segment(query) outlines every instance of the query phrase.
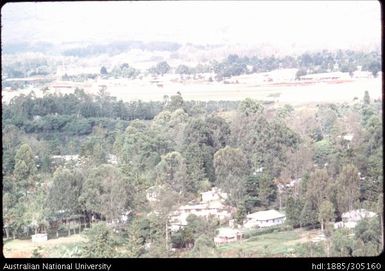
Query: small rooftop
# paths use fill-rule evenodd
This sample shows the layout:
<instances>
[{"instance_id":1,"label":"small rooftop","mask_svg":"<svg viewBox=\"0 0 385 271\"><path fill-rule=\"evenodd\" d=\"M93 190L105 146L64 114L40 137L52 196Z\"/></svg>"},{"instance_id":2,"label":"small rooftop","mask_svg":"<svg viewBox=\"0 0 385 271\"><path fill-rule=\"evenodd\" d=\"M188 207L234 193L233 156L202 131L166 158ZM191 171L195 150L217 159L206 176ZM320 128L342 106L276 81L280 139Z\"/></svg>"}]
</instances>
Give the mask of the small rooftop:
<instances>
[{"instance_id":1,"label":"small rooftop","mask_svg":"<svg viewBox=\"0 0 385 271\"><path fill-rule=\"evenodd\" d=\"M281 218L285 217L285 215L275 210L268 210L266 211L261 211L257 212L247 215L248 220L249 219L260 220L270 220L274 219Z\"/></svg>"},{"instance_id":2,"label":"small rooftop","mask_svg":"<svg viewBox=\"0 0 385 271\"><path fill-rule=\"evenodd\" d=\"M347 220L354 221L358 221L364 218L370 218L376 216L376 214L365 209L356 209L342 214L342 218Z\"/></svg>"},{"instance_id":3,"label":"small rooftop","mask_svg":"<svg viewBox=\"0 0 385 271\"><path fill-rule=\"evenodd\" d=\"M237 235L241 234L241 230L240 232L239 230L226 227L227 228L223 227L225 228L219 228L218 231L217 237L225 237Z\"/></svg>"}]
</instances>

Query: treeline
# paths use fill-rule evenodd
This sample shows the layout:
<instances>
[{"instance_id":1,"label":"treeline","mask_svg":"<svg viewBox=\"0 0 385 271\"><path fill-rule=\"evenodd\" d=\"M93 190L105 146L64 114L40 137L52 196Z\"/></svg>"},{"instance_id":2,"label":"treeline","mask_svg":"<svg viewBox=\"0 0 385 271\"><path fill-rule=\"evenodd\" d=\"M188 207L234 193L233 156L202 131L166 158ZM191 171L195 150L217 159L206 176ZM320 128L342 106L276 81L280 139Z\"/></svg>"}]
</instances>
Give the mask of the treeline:
<instances>
[{"instance_id":1,"label":"treeline","mask_svg":"<svg viewBox=\"0 0 385 271\"><path fill-rule=\"evenodd\" d=\"M182 64L173 68L165 61L161 61L146 71L153 75L162 75L172 73L188 76L195 76L201 73L213 73L216 75L211 80L223 81L223 79L244 74L248 74L264 72L269 72L277 69L294 68L298 69L297 76L297 80L301 76L306 74L332 72L336 71L347 72L351 74L359 69L366 71L370 71L375 77L382 68L380 53L374 51L367 53L348 50L339 50L335 52L325 50L321 52L309 53L304 53L296 57L291 56L279 57L272 56L270 57L260 57L256 56L250 57L240 57L235 54L231 54L225 59L221 61L214 60L207 64L201 63L194 67L192 67ZM108 72L104 65L101 69L101 74L107 76L130 78L134 79L142 73L138 70L125 63L121 65L114 67L112 71Z\"/></svg>"},{"instance_id":2,"label":"treeline","mask_svg":"<svg viewBox=\"0 0 385 271\"><path fill-rule=\"evenodd\" d=\"M39 151L41 157L45 157L49 154L66 154L80 151L80 142L86 137L92 134L97 129L106 129L108 140L114 140L114 131L124 129L132 119L150 121L163 110L173 110L181 106L191 115L201 114L203 112L214 112L218 110L233 110L237 108L239 102L225 101L211 101L207 102L193 101L185 101L178 95L170 97L166 96L162 102L144 102L140 101L124 102L108 95L105 91L101 90L99 95L86 94L83 90L78 89L72 94L47 94L42 97L36 97L32 92L29 96L19 95L12 99L9 104L2 103L2 116L3 132L13 133L17 131L19 138L21 133L27 136L33 133L40 140L45 143L44 151ZM11 153L7 149L2 153L11 160L3 160L3 170L8 171L8 164L12 164L15 153L14 148ZM70 147L69 145L78 147Z\"/></svg>"},{"instance_id":3,"label":"treeline","mask_svg":"<svg viewBox=\"0 0 385 271\"><path fill-rule=\"evenodd\" d=\"M231 195L227 203L237 208L236 221L241 224L247 213L272 208L285 210L288 224L294 227L320 227L332 235L331 222L339 219L342 213L357 208L363 208L382 214L381 198L383 176L381 103L372 101L367 92L363 100L352 105L324 104L300 110L288 105L272 109L252 99L246 99L238 103L235 110L222 111L219 103L215 110L210 111L198 104L190 107L179 94L164 100L163 108L151 119L141 118L124 122L114 127L97 126L81 141L68 143L67 149L79 151L71 154L80 154L81 163L57 167L40 159L48 148L48 142L37 134L24 134L24 123L18 126L3 120L3 184L3 210L4 222L10 234L21 237L36 231L52 230L52 224L63 211L69 216L94 214L114 227L120 225L120 236L127 255L133 257L144 256L155 257L170 256L171 242L181 245L192 244L192 253L199 255L200 249L214 251L212 239L217 222L210 223L198 218L189 218L190 225L171 240L167 229L169 213L215 185ZM373 248L361 253L373 256L380 251L379 239L363 239L362 245ZM146 193L150 187L159 187L159 200L154 205L146 200ZM31 112L15 108L17 103L10 103L5 120L13 119L14 112ZM115 235L103 226L99 226L95 231L100 231L101 236ZM110 153L118 157L118 164L108 164L107 158ZM122 214L128 212L130 217L127 223L120 222ZM93 247L87 247L84 252L102 257L108 254L92 254ZM361 231L367 231L379 224L370 224ZM100 242L93 245L104 246ZM295 185L289 185L294 179Z\"/></svg>"},{"instance_id":4,"label":"treeline","mask_svg":"<svg viewBox=\"0 0 385 271\"><path fill-rule=\"evenodd\" d=\"M220 61L213 60L208 63L200 63L193 67L182 64L176 67L172 67L165 61L161 61L147 70L141 70L134 67L128 63L123 63L107 69L105 65L100 68L100 74L83 74L74 76L64 75L62 80L81 81L89 79L94 79L99 75L106 78L125 78L134 79L148 74L157 75L162 75L170 73L185 75L197 75L203 73L215 73L215 80L221 81L225 78L244 74L248 74L264 72L269 72L276 69L287 68L294 68L298 69L297 78L307 74L339 71L353 73L360 66L363 71L369 71L375 76L382 70L381 53L376 51L367 52L347 50L332 51L324 50L319 52L306 52L296 57L292 56L277 57L273 56L266 57L254 56L249 57L247 56L241 57L236 54L231 54L226 58ZM44 75L53 74L57 67L58 63L48 64L47 60L41 57L36 58L4 65L3 73L6 77L17 78L26 77L36 75ZM95 54L103 52L104 49L94 51L86 48L81 49L76 49L88 54ZM173 48L177 48L177 45L169 45Z\"/></svg>"},{"instance_id":5,"label":"treeline","mask_svg":"<svg viewBox=\"0 0 385 271\"><path fill-rule=\"evenodd\" d=\"M147 102L139 101L124 102L108 95L105 91L101 90L98 95L86 94L82 89L76 89L74 93L62 95L60 94L48 94L41 97L35 97L34 93L27 95L19 95L12 99L9 104L3 103L3 111L2 118L4 124L12 124L18 127L22 127L26 133L33 132L55 130L63 128L67 124L73 122L72 126L77 126L76 124L94 123L93 118L102 118L127 121L136 119L151 120L164 109L168 108L172 109L180 104L179 96L174 96L170 97L165 95L163 101L155 101ZM201 111L213 112L221 108L224 110L231 110L237 108L239 102L235 101L211 101L207 102L199 101L188 101L183 103L183 109L191 114L195 114Z\"/></svg>"},{"instance_id":6,"label":"treeline","mask_svg":"<svg viewBox=\"0 0 385 271\"><path fill-rule=\"evenodd\" d=\"M244 74L267 72L278 69L285 68L295 68L299 69L297 76L308 74L329 72L336 71L347 72L351 73L356 71L360 65L362 70L372 72L375 77L381 69L381 54L377 52L366 53L347 50L346 51L340 50L333 52L325 50L321 52L309 53L304 53L296 57L291 56L279 57L272 56L270 57L260 57L256 56L250 57L240 57L235 54L230 55L224 60L220 62L213 60L207 70L214 71L218 80L228 77ZM195 68L182 65L177 68L176 73L185 74L194 74Z\"/></svg>"},{"instance_id":7,"label":"treeline","mask_svg":"<svg viewBox=\"0 0 385 271\"><path fill-rule=\"evenodd\" d=\"M297 75L297 79L302 75L317 73L333 72L336 71L353 73L358 70L360 65L362 71L370 71L375 77L382 68L381 54L374 51L367 53L348 50L344 51L340 50L333 52L325 50L321 52L309 53L304 53L296 57L291 56L279 57L272 56L270 57L260 57L256 56L250 57L240 57L235 54L231 54L225 59L221 61L214 60L207 64L199 64L195 67L191 67L183 64L173 68L165 61L160 62L156 65L150 68L147 72L154 75L163 75L168 73L172 73L189 76L193 76L202 73L215 73L214 79L218 81L235 76L254 73L269 72L277 69L294 68L298 69ZM107 75L117 77L135 78L142 73L126 63L118 67L114 67L110 74L103 66L105 73L101 73Z\"/></svg>"}]
</instances>

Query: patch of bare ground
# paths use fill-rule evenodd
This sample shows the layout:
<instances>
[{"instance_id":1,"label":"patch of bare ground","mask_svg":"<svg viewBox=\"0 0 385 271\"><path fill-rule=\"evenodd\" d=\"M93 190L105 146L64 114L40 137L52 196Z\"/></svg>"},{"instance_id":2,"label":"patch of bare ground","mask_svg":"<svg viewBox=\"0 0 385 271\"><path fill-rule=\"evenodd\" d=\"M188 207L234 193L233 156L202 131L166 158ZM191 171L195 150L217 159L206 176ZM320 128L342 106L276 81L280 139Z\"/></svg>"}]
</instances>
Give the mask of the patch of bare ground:
<instances>
[{"instance_id":1,"label":"patch of bare ground","mask_svg":"<svg viewBox=\"0 0 385 271\"><path fill-rule=\"evenodd\" d=\"M30 258L34 249L41 247L43 251L42 256L47 256L44 251L46 251L56 246L65 244L78 243L86 241L86 240L83 236L78 234L76 234L66 237L62 237L55 239L50 239L43 243L33 243L32 240L20 240L18 239L5 242L3 249L3 253L4 257L9 258Z\"/></svg>"}]
</instances>

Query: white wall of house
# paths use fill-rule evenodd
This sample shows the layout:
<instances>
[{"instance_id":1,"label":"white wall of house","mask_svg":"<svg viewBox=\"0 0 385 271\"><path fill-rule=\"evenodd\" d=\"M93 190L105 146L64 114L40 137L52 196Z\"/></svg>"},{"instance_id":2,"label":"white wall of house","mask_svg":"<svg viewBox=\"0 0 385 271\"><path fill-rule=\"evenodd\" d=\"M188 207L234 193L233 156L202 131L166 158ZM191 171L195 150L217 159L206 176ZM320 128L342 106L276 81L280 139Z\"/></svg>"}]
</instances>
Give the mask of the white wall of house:
<instances>
[{"instance_id":1,"label":"white wall of house","mask_svg":"<svg viewBox=\"0 0 385 271\"><path fill-rule=\"evenodd\" d=\"M285 220L285 218L283 217L281 218L272 219L264 220L259 220L251 219L247 221L244 225L245 228L250 228L261 227L261 228L265 227L269 227L283 224Z\"/></svg>"},{"instance_id":2,"label":"white wall of house","mask_svg":"<svg viewBox=\"0 0 385 271\"><path fill-rule=\"evenodd\" d=\"M285 215L275 210L266 210L268 211L263 211L257 212L247 215L247 218L244 224L244 228L267 227L274 226L283 224L285 220Z\"/></svg>"},{"instance_id":3,"label":"white wall of house","mask_svg":"<svg viewBox=\"0 0 385 271\"><path fill-rule=\"evenodd\" d=\"M229 228L220 228L218 229L218 233L214 238L214 242L217 244L233 242L242 239L242 233L238 230L233 229Z\"/></svg>"}]
</instances>

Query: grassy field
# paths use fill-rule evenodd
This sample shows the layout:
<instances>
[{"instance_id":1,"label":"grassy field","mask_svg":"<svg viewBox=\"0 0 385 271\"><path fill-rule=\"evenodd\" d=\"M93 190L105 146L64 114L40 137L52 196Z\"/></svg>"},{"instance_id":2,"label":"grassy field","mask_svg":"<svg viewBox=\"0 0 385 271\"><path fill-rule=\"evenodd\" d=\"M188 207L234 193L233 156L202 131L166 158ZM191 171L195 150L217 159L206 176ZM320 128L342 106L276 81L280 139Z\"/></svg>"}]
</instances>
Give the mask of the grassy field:
<instances>
[{"instance_id":1,"label":"grassy field","mask_svg":"<svg viewBox=\"0 0 385 271\"><path fill-rule=\"evenodd\" d=\"M217 246L218 257L297 257L302 255L304 250L304 244L311 242L312 239L319 234L320 230L313 230L295 229L295 230L263 234L239 241ZM8 240L4 241L3 254L5 258L30 258L36 249L43 258L79 257L77 253L79 246L86 240L79 234L75 234L68 237L62 237L55 239L50 239L46 242L42 244L32 243L31 240ZM179 254L179 257L186 257L189 251ZM118 252L125 253L125 247L121 247Z\"/></svg>"},{"instance_id":2,"label":"grassy field","mask_svg":"<svg viewBox=\"0 0 385 271\"><path fill-rule=\"evenodd\" d=\"M49 239L47 242L39 244L37 243L32 243L32 240L21 240L17 239L13 240L5 240L3 248L3 253L4 257L9 258L31 258L34 249L39 249L40 253L44 258L55 257L64 257L67 251L72 251L76 245L78 245L86 240L79 234L75 234L68 237L62 237L55 239Z\"/></svg>"},{"instance_id":3,"label":"grassy field","mask_svg":"<svg viewBox=\"0 0 385 271\"><path fill-rule=\"evenodd\" d=\"M296 105L311 103L336 102L352 102L355 97L362 100L365 90L369 91L370 97L376 99L382 96L382 81L379 79L362 79L350 82L338 83L337 82L296 85L275 85L271 84L263 85L254 85L249 82L245 82L238 84L226 84L215 82L210 83L206 82L199 82L188 84L169 82L164 83L162 87L158 87L147 82L143 82L136 80L128 80L121 84L107 83L107 91L113 96L124 101L140 100L145 101L162 101L165 95L175 95L179 90L185 100L197 100L202 101L217 100L242 100L248 97L260 100L271 101ZM8 103L12 97L21 94L27 95L31 90L28 89L9 92L4 90L2 100ZM85 91L90 93L97 94L99 88L96 86L86 87ZM43 96L42 91L37 88L33 90L37 96ZM72 92L73 90L66 89L60 92Z\"/></svg>"},{"instance_id":4,"label":"grassy field","mask_svg":"<svg viewBox=\"0 0 385 271\"><path fill-rule=\"evenodd\" d=\"M319 232L318 230L311 230L311 231L300 229L289 231L275 232L256 236L236 242L219 245L217 249L222 257L296 257L302 249L302 245L311 241Z\"/></svg>"}]
</instances>

